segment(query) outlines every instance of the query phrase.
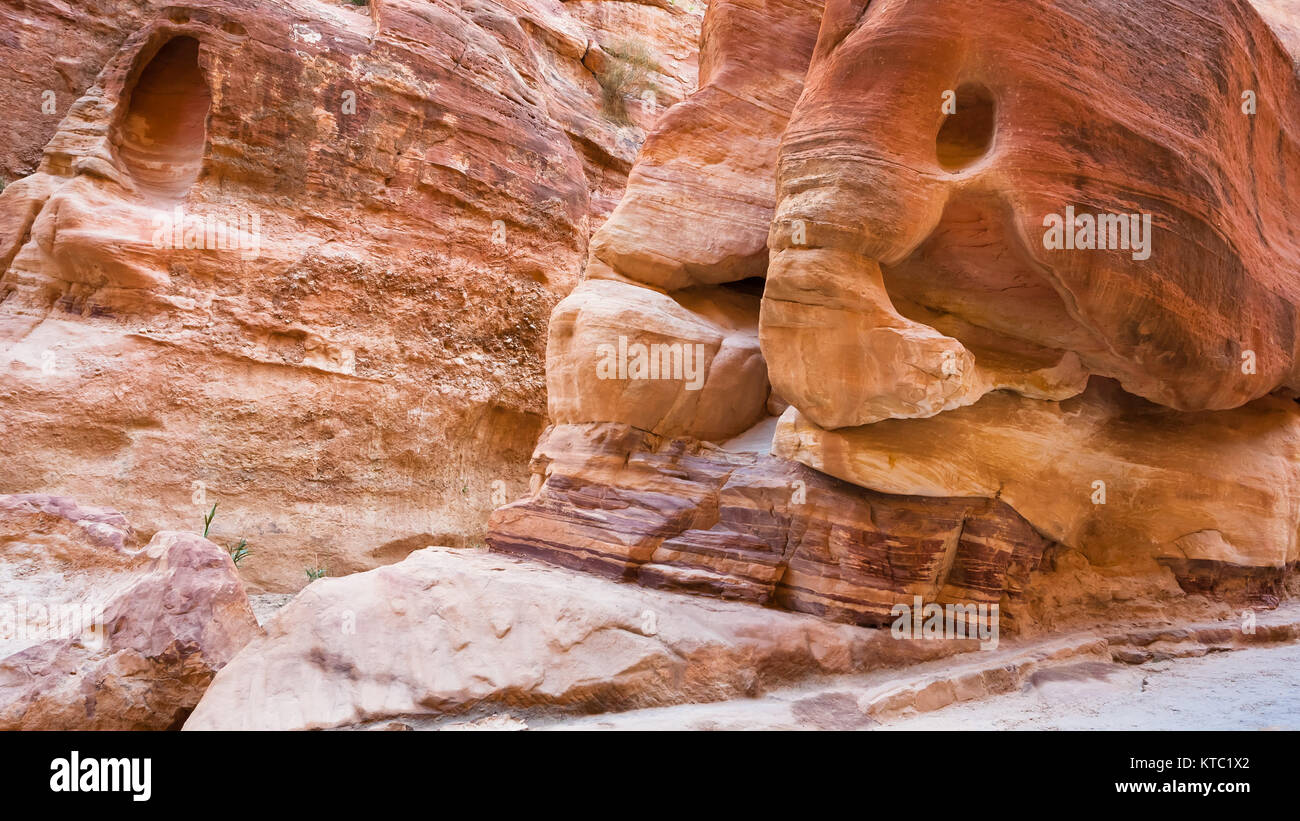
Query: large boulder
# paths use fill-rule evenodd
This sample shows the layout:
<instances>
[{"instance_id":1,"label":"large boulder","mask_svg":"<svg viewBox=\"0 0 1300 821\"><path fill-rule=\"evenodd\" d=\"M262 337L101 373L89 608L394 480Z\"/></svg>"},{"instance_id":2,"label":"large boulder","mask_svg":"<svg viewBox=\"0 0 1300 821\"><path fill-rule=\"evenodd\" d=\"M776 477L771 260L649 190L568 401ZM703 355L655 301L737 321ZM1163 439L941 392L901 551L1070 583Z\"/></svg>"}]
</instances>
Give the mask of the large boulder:
<instances>
[{"instance_id":1,"label":"large boulder","mask_svg":"<svg viewBox=\"0 0 1300 821\"><path fill-rule=\"evenodd\" d=\"M142 548L129 522L117 511L83 506L67 498L32 495L0 496L0 651L0 729L147 730L179 728L219 669L260 631L230 557L217 545L191 532L159 532Z\"/></svg>"},{"instance_id":2,"label":"large boulder","mask_svg":"<svg viewBox=\"0 0 1300 821\"><path fill-rule=\"evenodd\" d=\"M185 730L278 730L344 727L402 717L435 717L519 709L582 714L685 702L711 701L753 695L776 683L808 676L844 673L976 649L975 640L895 641L889 634L746 605L641 588L480 550L431 547L414 552L399 564L310 585L268 623L266 636L250 643L218 676L186 723Z\"/></svg>"},{"instance_id":3,"label":"large boulder","mask_svg":"<svg viewBox=\"0 0 1300 821\"><path fill-rule=\"evenodd\" d=\"M758 338L758 296L707 285L666 294L624 282L589 278L555 308L550 318L547 357L548 408L553 423L619 422L661 435L684 435L709 440L730 438L748 429L764 416L770 392Z\"/></svg>"}]
</instances>

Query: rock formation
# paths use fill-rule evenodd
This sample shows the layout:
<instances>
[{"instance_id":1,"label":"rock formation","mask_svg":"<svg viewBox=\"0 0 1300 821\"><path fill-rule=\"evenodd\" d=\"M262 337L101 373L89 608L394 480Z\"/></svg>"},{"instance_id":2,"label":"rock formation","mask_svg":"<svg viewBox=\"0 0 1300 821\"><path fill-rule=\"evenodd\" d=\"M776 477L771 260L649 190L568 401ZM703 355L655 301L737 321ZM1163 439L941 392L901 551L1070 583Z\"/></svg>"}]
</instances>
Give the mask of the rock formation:
<instances>
[{"instance_id":1,"label":"rock formation","mask_svg":"<svg viewBox=\"0 0 1300 821\"><path fill-rule=\"evenodd\" d=\"M265 638L257 639L221 671L185 725L185 730L314 729L349 726L408 716L452 715L534 708L563 713L584 713L752 695L775 683L814 674L845 673L975 649L975 641L895 642L884 632L831 624L813 617L776 613L746 605L615 585L598 578L477 550L432 547L415 552L399 564L310 585L268 624Z\"/></svg>"},{"instance_id":2,"label":"rock formation","mask_svg":"<svg viewBox=\"0 0 1300 821\"><path fill-rule=\"evenodd\" d=\"M1274 607L1300 557L1297 378L1300 231L1287 215L1300 190L1299 12L1276 3L1206 0L1192 9L1166 2L833 2L827 4L715 2L704 21L700 92L665 115L633 169L624 200L593 238L586 279L552 313L547 365L551 423L534 453L530 494L493 514L489 546L648 585L733 597L871 625L918 593L928 600L1002 601L1005 614L1046 625L1107 599L1141 608L1200 596ZM769 79L770 53L747 48L780 30L784 48ZM673 372L677 347L701 352L699 373ZM732 117L738 105L762 105L764 116Z\"/></svg>"},{"instance_id":3,"label":"rock formation","mask_svg":"<svg viewBox=\"0 0 1300 821\"><path fill-rule=\"evenodd\" d=\"M209 684L214 674L260 631L231 558L220 547L190 532L160 532L142 547L131 524L117 511L82 506L66 498L32 495L0 495L0 672L0 729L131 730L179 728Z\"/></svg>"},{"instance_id":4,"label":"rock formation","mask_svg":"<svg viewBox=\"0 0 1300 821\"><path fill-rule=\"evenodd\" d=\"M221 507L213 533L250 540L256 556L242 568L249 582L264 589L297 590L308 566L339 574L395 560L429 542L465 543L481 536L488 510L522 491L526 458L544 424L543 339L548 312L580 276L590 232L613 208L646 128L694 87L699 10L671 4L538 0L377 0L368 6L327 0L97 3L96 7L32 0L20 11L0 11L8 33L1 41L7 182L0 204L0 435L0 491L58 492L122 509L143 529L192 528L215 501Z\"/></svg>"},{"instance_id":5,"label":"rock formation","mask_svg":"<svg viewBox=\"0 0 1300 821\"><path fill-rule=\"evenodd\" d=\"M1097 379L1082 396L1058 403L1032 400L1007 392L993 393L973 405L925 420L893 420L835 431L821 429L792 409L782 418L773 452L859 485L891 493L933 496L946 494L1000 500L1024 516L1049 539L1075 547L1098 565L1140 567L1154 561L1168 565L1189 592L1204 585L1204 570L1219 578L1207 586L1253 603L1276 606L1286 576L1300 557L1296 525L1300 515L1300 418L1293 400L1269 396L1233 411L1182 413L1134 398L1107 380Z\"/></svg>"},{"instance_id":6,"label":"rock formation","mask_svg":"<svg viewBox=\"0 0 1300 821\"><path fill-rule=\"evenodd\" d=\"M864 625L889 625L892 605L921 596L926 602L999 604L1005 595L1016 596L1050 544L1003 501L975 498L930 499L872 493L787 460L756 453L735 453L689 438L665 439L625 425L589 424L553 426L543 437L534 456L533 472L542 481L538 493L496 512L488 542L492 548L653 587L696 592L785 608Z\"/></svg>"},{"instance_id":7,"label":"rock formation","mask_svg":"<svg viewBox=\"0 0 1300 821\"><path fill-rule=\"evenodd\" d=\"M1026 642L1003 662L935 672L915 686L889 681L861 696L809 693L788 715L858 722L1011 690L1062 657L1144 662L1167 652L1164 626L1140 640L1034 638L1070 625L1197 617L1204 653L1240 643L1220 620L1294 595L1300 552L1300 203L1300 6L1287 0L715 0L704 13L668 0L300 0L104 1L90 7L29 0L0 41L3 62L0 231L0 492L0 539L3 593L97 607L103 629L0 639L0 727L332 729L435 716L514 727L505 707L562 715L758 695L777 682L927 660L973 649L973 641L895 641L899 607L965 606ZM242 582L286 592L327 571L258 631L234 564L222 548L187 532L207 512L222 545L244 537L254 550Z\"/></svg>"},{"instance_id":8,"label":"rock formation","mask_svg":"<svg viewBox=\"0 0 1300 821\"><path fill-rule=\"evenodd\" d=\"M1193 9L1165 2L864 3L852 0L830 13L802 95L783 138L762 325L763 345L776 391L821 427L837 428L934 413L974 402L990 389L1009 389L1035 398L1060 399L1083 390L1076 367L1044 379L1041 371L1080 363L1086 372L1117 379L1128 392L1179 410L1231 409L1281 388L1296 389L1300 232L1288 214L1296 189L1300 87L1293 57L1244 0L1206 0ZM1078 214L1068 233L1058 224L1059 245L1049 222Z\"/></svg>"}]
</instances>

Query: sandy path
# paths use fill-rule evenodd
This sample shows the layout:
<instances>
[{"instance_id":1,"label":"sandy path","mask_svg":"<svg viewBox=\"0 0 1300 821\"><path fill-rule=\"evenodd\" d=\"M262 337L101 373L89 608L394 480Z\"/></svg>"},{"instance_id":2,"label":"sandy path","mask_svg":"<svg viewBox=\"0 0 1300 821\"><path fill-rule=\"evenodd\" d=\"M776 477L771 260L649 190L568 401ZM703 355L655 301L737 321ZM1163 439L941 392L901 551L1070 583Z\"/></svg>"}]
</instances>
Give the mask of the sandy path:
<instances>
[{"instance_id":1,"label":"sandy path","mask_svg":"<svg viewBox=\"0 0 1300 821\"><path fill-rule=\"evenodd\" d=\"M880 730L1027 729L1255 730L1262 729L1300 730L1300 644L1254 648L1132 667L1114 666L1108 674L1082 668L1078 679L1049 677L1034 682L1022 692L982 701L958 704L930 713L882 724Z\"/></svg>"}]
</instances>

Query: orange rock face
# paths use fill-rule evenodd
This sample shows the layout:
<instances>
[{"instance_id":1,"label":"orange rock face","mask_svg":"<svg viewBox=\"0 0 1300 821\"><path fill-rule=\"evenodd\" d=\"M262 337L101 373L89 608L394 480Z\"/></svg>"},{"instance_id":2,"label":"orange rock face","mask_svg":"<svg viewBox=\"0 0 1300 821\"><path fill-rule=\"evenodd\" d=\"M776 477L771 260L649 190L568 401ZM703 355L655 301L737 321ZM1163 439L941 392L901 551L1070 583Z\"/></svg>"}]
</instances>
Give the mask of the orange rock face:
<instances>
[{"instance_id":1,"label":"orange rock face","mask_svg":"<svg viewBox=\"0 0 1300 821\"><path fill-rule=\"evenodd\" d=\"M496 512L488 541L495 548L649 584L754 600L870 624L912 594L1015 604L1027 592L1037 614L1103 598L1176 602L1201 596L1275 606L1298 559L1297 376L1300 234L1288 213L1300 190L1300 81L1297 74L1299 12L1283 3L1207 0L1191 9L1172 3L831 1L827 5L714 3L705 19L700 92L666 114L633 170L625 198L593 240L587 278L553 313L547 367L552 422L534 454L531 495ZM708 371L693 397L685 378L602 375L602 347L620 333L652 353L674 342L703 342ZM779 27L786 43L769 76L746 46ZM774 488L825 473L852 484L806 481L807 504L796 508ZM757 322L736 294L762 294ZM732 112L758 100L765 114L734 119ZM766 219L768 255L752 243ZM719 353L728 343L747 354L727 360ZM934 531L917 532L909 517L924 517ZM761 361L748 340L756 323ZM820 472L796 474L790 460Z\"/></svg>"},{"instance_id":2,"label":"orange rock face","mask_svg":"<svg viewBox=\"0 0 1300 821\"><path fill-rule=\"evenodd\" d=\"M523 490L527 455L544 423L543 340L547 315L579 279L591 232L613 208L647 126L694 87L698 11L623 3L495 2L472 4L383 0L361 8L344 2L136 4L100 27L36 0L14 27L16 46L76 67L56 83L44 65L4 93L22 139L6 145L5 167L28 175L9 183L0 199L0 432L5 444L0 491L58 491L122 509L142 528L193 527L214 502L220 505L213 532L223 541L247 538L256 556L242 568L250 582L267 589L297 589L308 566L339 574L392 561L429 542L464 543L480 535L489 509ZM41 85L53 88L58 115L41 112Z\"/></svg>"},{"instance_id":3,"label":"orange rock face","mask_svg":"<svg viewBox=\"0 0 1300 821\"><path fill-rule=\"evenodd\" d=\"M1171 4L876 4L831 10L784 140L778 175L779 197L759 335L774 387L791 405L773 451L878 491L1002 498L1041 531L1106 567L1160 562L1190 591L1230 592L1274 604L1299 555L1295 537L1300 475L1291 456L1300 424L1295 402L1300 235L1287 213L1296 196L1300 95L1294 38L1279 23L1297 15L1226 0L1187 9ZM998 24L999 12L1017 17L1017 25Z\"/></svg>"},{"instance_id":4,"label":"orange rock face","mask_svg":"<svg viewBox=\"0 0 1300 821\"><path fill-rule=\"evenodd\" d=\"M849 0L830 7L803 94L783 138L763 322L763 342L776 390L822 427L853 426L892 417L927 416L971 402L999 387L1044 399L1082 390L1078 378L1029 379L1076 357L1087 372L1117 379L1131 393L1179 410L1232 409L1281 387L1297 388L1297 300L1300 296L1300 230L1289 216L1300 160L1300 89L1293 56L1245 1L1215 0L1190 9L1168 2L1066 3L871 3Z\"/></svg>"},{"instance_id":5,"label":"orange rock face","mask_svg":"<svg viewBox=\"0 0 1300 821\"><path fill-rule=\"evenodd\" d=\"M252 547L243 576L257 590L297 590L307 576L367 571L431 544L474 544L627 581L879 626L915 600L1002 606L1012 619L1054 625L1053 613L1117 592L1113 599L1277 604L1300 557L1300 228L1290 212L1300 193L1300 10L1282 0L827 0L715 0L707 8L614 0L411 0L170 3L104 0L101 13L30 0L0 37L5 185L0 206L0 492L63 494L123 510L159 550L202 565L209 543L167 534L215 511L214 541ZM9 714L58 725L74 700L65 682L51 695L11 692ZM370 720L441 691L432 686L342 717L320 699L313 727ZM461 565L466 579L519 563L424 557L407 568L417 576ZM399 572L356 583L365 596L407 582ZM160 635L144 628L129 649L151 659ZM151 564L152 595L179 581ZM123 724L144 724L123 684ZM459 706L489 695L468 687L445 697ZM112 523L67 516L93 536ZM170 693L169 727L191 697ZM55 672L99 659L59 657ZM624 617L594 613L595 631ZM305 627L288 656L311 648Z\"/></svg>"}]
</instances>

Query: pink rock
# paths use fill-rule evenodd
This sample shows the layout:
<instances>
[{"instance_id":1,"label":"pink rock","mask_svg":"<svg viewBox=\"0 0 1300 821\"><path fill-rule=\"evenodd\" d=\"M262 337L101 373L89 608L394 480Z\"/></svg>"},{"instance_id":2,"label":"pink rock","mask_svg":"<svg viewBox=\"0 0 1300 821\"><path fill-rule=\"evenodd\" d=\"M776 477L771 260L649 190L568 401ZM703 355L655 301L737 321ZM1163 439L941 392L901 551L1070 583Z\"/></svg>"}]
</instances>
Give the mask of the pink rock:
<instances>
[{"instance_id":1,"label":"pink rock","mask_svg":"<svg viewBox=\"0 0 1300 821\"><path fill-rule=\"evenodd\" d=\"M37 495L0 495L0 729L166 729L180 726L216 673L247 642L261 633L231 559L220 547L194 533L160 532L142 549L127 519L113 510L82 506L69 498Z\"/></svg>"}]
</instances>

